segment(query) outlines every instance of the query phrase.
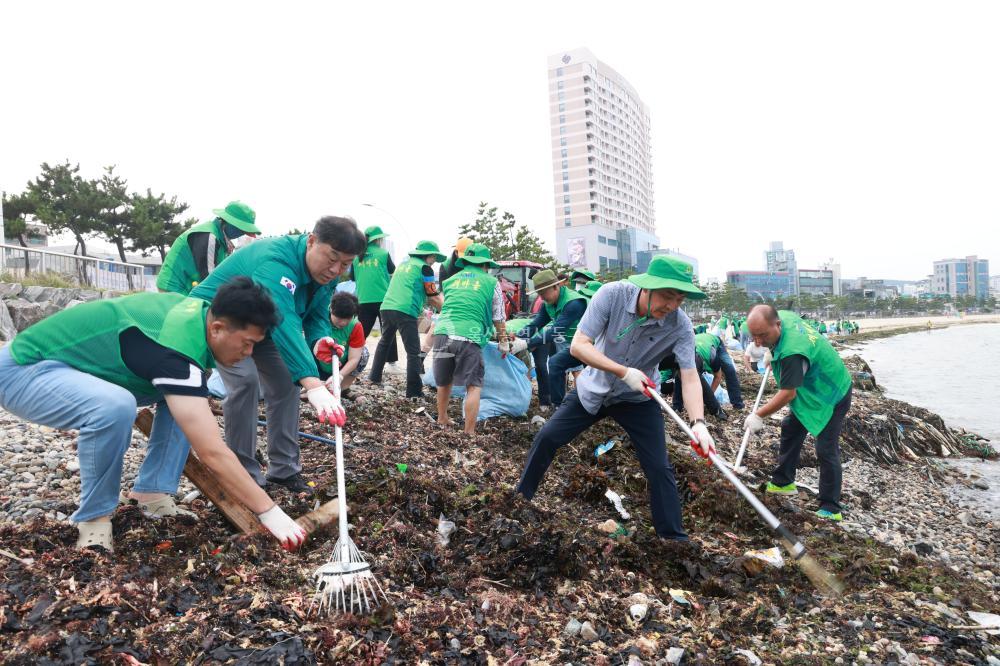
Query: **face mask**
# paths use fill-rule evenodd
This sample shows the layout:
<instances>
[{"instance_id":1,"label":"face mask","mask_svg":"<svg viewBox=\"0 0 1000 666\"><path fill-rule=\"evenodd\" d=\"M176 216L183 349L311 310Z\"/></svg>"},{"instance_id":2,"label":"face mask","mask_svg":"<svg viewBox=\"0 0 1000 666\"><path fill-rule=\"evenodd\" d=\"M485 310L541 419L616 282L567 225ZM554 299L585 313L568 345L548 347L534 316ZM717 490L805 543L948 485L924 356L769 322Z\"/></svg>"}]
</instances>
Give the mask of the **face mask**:
<instances>
[{"instance_id":1,"label":"face mask","mask_svg":"<svg viewBox=\"0 0 1000 666\"><path fill-rule=\"evenodd\" d=\"M245 232L230 224L226 224L224 227L224 233L225 237L231 240L234 240L241 237L245 235Z\"/></svg>"}]
</instances>

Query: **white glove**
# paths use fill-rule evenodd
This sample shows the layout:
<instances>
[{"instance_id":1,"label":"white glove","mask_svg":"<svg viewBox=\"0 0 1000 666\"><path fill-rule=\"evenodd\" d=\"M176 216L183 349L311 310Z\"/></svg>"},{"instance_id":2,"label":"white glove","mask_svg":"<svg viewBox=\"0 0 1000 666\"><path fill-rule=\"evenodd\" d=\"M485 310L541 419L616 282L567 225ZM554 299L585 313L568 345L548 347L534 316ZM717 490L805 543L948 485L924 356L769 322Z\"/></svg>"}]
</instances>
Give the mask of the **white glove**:
<instances>
[{"instance_id":1,"label":"white glove","mask_svg":"<svg viewBox=\"0 0 1000 666\"><path fill-rule=\"evenodd\" d=\"M745 418L744 430L749 429L752 434L756 434L762 430L764 426L764 420L756 412L752 412Z\"/></svg>"},{"instance_id":2,"label":"white glove","mask_svg":"<svg viewBox=\"0 0 1000 666\"><path fill-rule=\"evenodd\" d=\"M763 362L765 369L771 366L773 358L772 352L769 348L764 351L765 353L763 358Z\"/></svg>"},{"instance_id":3,"label":"white glove","mask_svg":"<svg viewBox=\"0 0 1000 666\"><path fill-rule=\"evenodd\" d=\"M307 399L316 411L319 422L342 427L346 422L346 415L339 399L333 396L325 385L321 385L306 392Z\"/></svg>"},{"instance_id":4,"label":"white glove","mask_svg":"<svg viewBox=\"0 0 1000 666\"><path fill-rule=\"evenodd\" d=\"M498 343L499 350L502 356L510 353L510 342L506 338Z\"/></svg>"},{"instance_id":5,"label":"white glove","mask_svg":"<svg viewBox=\"0 0 1000 666\"><path fill-rule=\"evenodd\" d=\"M708 459L709 452L713 454L717 453L715 447L714 440L710 434L705 423L701 422L697 422L692 427L692 431L698 441L692 442L692 446L699 455ZM701 448L695 447L695 443Z\"/></svg>"},{"instance_id":6,"label":"white glove","mask_svg":"<svg viewBox=\"0 0 1000 666\"><path fill-rule=\"evenodd\" d=\"M292 551L296 549L305 542L307 535L304 529L284 512L276 503L272 508L258 516L261 523L280 543L285 550Z\"/></svg>"},{"instance_id":7,"label":"white glove","mask_svg":"<svg viewBox=\"0 0 1000 666\"><path fill-rule=\"evenodd\" d=\"M518 354L527 350L528 345L527 340L520 338L515 338L510 345L510 353L514 354Z\"/></svg>"},{"instance_id":8,"label":"white glove","mask_svg":"<svg viewBox=\"0 0 1000 666\"><path fill-rule=\"evenodd\" d=\"M641 371L635 368L627 368L625 375L622 377L622 381L632 389L648 397L650 394L648 389L655 388L655 384Z\"/></svg>"}]
</instances>

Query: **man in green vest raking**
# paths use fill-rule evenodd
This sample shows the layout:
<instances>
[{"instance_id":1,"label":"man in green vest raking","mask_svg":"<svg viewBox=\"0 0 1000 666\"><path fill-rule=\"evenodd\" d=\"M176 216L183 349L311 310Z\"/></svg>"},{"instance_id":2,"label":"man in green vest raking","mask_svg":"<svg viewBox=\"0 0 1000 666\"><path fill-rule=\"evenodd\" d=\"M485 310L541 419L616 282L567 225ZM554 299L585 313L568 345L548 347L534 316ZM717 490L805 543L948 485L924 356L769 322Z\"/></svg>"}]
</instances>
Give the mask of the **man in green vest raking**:
<instances>
[{"instance_id":1,"label":"man in green vest raking","mask_svg":"<svg viewBox=\"0 0 1000 666\"><path fill-rule=\"evenodd\" d=\"M320 422L343 425L345 416L342 406L319 377L314 355L337 344L329 335L329 308L336 280L365 249L365 238L351 218L327 216L320 219L309 234L283 236L259 240L237 251L192 291L191 296L211 300L221 285L238 275L248 276L268 290L278 309L281 320L269 337L255 347L251 356L232 366L218 368L227 392L223 405L226 441L248 471L260 485L271 483L281 485L294 492L312 493L312 489L302 477L298 432L301 385ZM256 457L259 400L262 396L266 409L268 466L266 478Z\"/></svg>"},{"instance_id":2,"label":"man in green vest raking","mask_svg":"<svg viewBox=\"0 0 1000 666\"><path fill-rule=\"evenodd\" d=\"M438 423L445 426L450 425L447 410L453 383L466 387L464 415L464 433L474 435L478 414L485 369L482 351L489 341L494 330L503 346L506 337L503 295L498 282L486 269L500 267L492 259L488 248L481 244L471 244L456 262L460 270L442 284L444 304L434 331L433 348L434 357L433 368L437 394Z\"/></svg>"},{"instance_id":3,"label":"man in green vest raking","mask_svg":"<svg viewBox=\"0 0 1000 666\"><path fill-rule=\"evenodd\" d=\"M566 372L582 364L570 352L570 345L578 325L586 310L588 300L582 293L570 288L550 269L538 271L532 278L533 290L528 292L529 296L536 294L541 298L543 306L528 325L518 333L518 338L527 338L526 347L531 350L551 342L555 345L556 353L549 356L547 363L547 382L539 381L539 405L548 404L558 407L563 401L566 391ZM518 353L524 341L518 340L512 346L512 353ZM537 378L543 376L536 373Z\"/></svg>"},{"instance_id":4,"label":"man in green vest raking","mask_svg":"<svg viewBox=\"0 0 1000 666\"><path fill-rule=\"evenodd\" d=\"M137 405L158 403L147 452L130 496L150 518L194 514L177 508L173 499L190 447L235 498L256 513L263 525L289 550L303 543L306 533L276 505L245 471L223 441L208 402L205 369L234 364L250 355L278 320L275 305L263 289L246 278L238 278L220 288L211 303L175 294L147 293L85 303L52 315L25 330L8 346L0 350L0 406L24 419L62 430L79 429L78 450L81 485L79 508L71 517L79 529L78 548L99 546L112 551L111 515L118 504L124 455L130 444Z\"/></svg>"},{"instance_id":5,"label":"man in green vest raking","mask_svg":"<svg viewBox=\"0 0 1000 666\"><path fill-rule=\"evenodd\" d=\"M802 445L810 432L816 438L816 455L820 463L819 490L820 509L816 512L819 517L837 521L842 520L840 500L842 481L839 438L845 416L850 407L852 379L839 355L825 338L793 312L776 310L773 306L761 304L751 309L747 322L751 335L756 343L769 348L771 352L771 368L779 389L775 396L747 417L745 427L756 433L763 428L763 419L788 405L792 412L782 420L779 459L766 490L770 493L785 495L797 495L795 476Z\"/></svg>"},{"instance_id":6,"label":"man in green vest raking","mask_svg":"<svg viewBox=\"0 0 1000 666\"><path fill-rule=\"evenodd\" d=\"M355 290L359 305L358 318L361 324L366 338L370 335L376 319L380 320L380 327L384 327L379 316L380 310L392 276L395 270L395 265L387 250L382 247L382 239L387 237L380 227L372 225L365 229L367 246L364 254L357 257L353 262L352 273L356 286ZM397 372L398 350L394 336L387 351L387 362L393 372Z\"/></svg>"},{"instance_id":7,"label":"man in green vest raking","mask_svg":"<svg viewBox=\"0 0 1000 666\"><path fill-rule=\"evenodd\" d=\"M407 356L406 381L406 398L419 398L422 394L421 376L423 369L420 355L421 351L417 320L423 310L425 302L438 309L443 305L432 266L436 262L444 261L446 257L440 252L437 243L423 239L409 254L410 258L395 269L383 302L380 313L383 326L381 337L375 351L369 378L374 384L381 384L383 371L390 344L394 342L396 331L400 333Z\"/></svg>"},{"instance_id":8,"label":"man in green vest raking","mask_svg":"<svg viewBox=\"0 0 1000 666\"><path fill-rule=\"evenodd\" d=\"M234 251L233 241L244 235L255 236L261 233L255 222L255 212L247 205L238 201L232 201L225 208L212 210L216 218L195 225L180 235L173 243L164 261L157 279L157 288L162 291L186 295L212 272L216 266Z\"/></svg>"}]
</instances>

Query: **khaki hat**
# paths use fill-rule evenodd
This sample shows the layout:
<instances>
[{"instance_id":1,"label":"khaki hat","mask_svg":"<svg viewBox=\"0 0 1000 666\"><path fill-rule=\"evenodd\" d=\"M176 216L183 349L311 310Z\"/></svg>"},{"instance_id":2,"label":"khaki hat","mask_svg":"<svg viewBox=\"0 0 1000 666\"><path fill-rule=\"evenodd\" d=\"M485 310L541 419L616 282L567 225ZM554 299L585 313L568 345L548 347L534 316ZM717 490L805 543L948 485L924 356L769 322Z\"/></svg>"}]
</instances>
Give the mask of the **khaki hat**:
<instances>
[{"instance_id":1,"label":"khaki hat","mask_svg":"<svg viewBox=\"0 0 1000 666\"><path fill-rule=\"evenodd\" d=\"M525 293L530 294L535 294L540 291L550 287L562 284L565 280L560 278L550 269L544 269L535 274L531 279L534 289Z\"/></svg>"}]
</instances>

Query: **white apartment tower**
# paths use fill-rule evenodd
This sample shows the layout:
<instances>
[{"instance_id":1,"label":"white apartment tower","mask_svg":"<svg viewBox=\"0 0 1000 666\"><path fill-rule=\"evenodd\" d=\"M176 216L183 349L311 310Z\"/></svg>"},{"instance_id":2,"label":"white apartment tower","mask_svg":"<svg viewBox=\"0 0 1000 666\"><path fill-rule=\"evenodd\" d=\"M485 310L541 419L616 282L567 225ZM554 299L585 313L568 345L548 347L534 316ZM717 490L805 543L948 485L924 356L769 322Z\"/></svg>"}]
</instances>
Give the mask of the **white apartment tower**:
<instances>
[{"instance_id":1,"label":"white apartment tower","mask_svg":"<svg viewBox=\"0 0 1000 666\"><path fill-rule=\"evenodd\" d=\"M651 162L650 125L648 110L632 86L617 72L597 59L585 48L550 55L548 62L556 234L556 257L562 262L597 272L603 269L636 266L636 253L660 248L655 228Z\"/></svg>"}]
</instances>

